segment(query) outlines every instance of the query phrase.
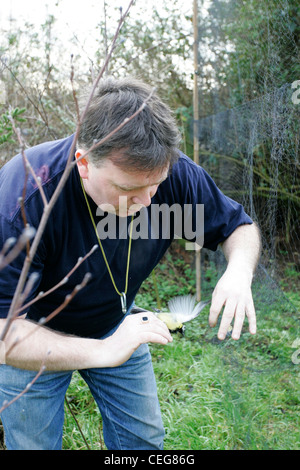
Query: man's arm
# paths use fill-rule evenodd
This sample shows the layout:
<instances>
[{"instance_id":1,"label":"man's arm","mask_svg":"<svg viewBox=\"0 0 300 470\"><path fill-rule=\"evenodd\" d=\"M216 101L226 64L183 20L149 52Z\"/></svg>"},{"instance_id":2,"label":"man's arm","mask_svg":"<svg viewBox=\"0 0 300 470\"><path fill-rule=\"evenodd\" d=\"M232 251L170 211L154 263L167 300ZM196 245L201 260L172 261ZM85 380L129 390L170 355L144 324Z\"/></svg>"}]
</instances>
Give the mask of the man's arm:
<instances>
[{"instance_id":1,"label":"man's arm","mask_svg":"<svg viewBox=\"0 0 300 470\"><path fill-rule=\"evenodd\" d=\"M228 263L227 268L225 272L217 284L213 293L209 318L209 323L212 327L216 325L219 315L224 305L224 309L218 333L218 338L222 340L226 335L233 319L234 319L232 338L237 340L240 336L245 317L247 316L249 324L249 330L251 334L256 334L256 315L252 297L251 287L253 276L259 260L261 249L261 244L260 233L256 224L239 226L222 244L223 251Z\"/></svg>"},{"instance_id":2,"label":"man's arm","mask_svg":"<svg viewBox=\"0 0 300 470\"><path fill-rule=\"evenodd\" d=\"M114 334L103 340L84 338L61 334L50 329L24 319L18 319L14 321L4 341L6 353L5 362L9 365L23 369L32 370L39 370L44 361L47 370L59 371L92 368L115 367L126 361L141 344L149 342L167 344L172 338L166 325L154 315L146 313L150 321L144 324L141 319L142 314L128 315ZM0 332L4 326L6 319L0 319ZM18 342L13 346L17 338Z\"/></svg>"}]
</instances>

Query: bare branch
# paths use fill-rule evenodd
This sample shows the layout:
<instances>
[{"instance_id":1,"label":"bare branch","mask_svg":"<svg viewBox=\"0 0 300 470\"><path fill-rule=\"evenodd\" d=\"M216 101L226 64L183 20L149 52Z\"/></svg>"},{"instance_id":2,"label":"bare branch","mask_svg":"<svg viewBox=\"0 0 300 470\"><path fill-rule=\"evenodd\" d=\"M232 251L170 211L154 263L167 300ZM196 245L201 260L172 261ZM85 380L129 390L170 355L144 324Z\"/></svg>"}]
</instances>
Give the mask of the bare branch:
<instances>
[{"instance_id":1,"label":"bare branch","mask_svg":"<svg viewBox=\"0 0 300 470\"><path fill-rule=\"evenodd\" d=\"M16 302L16 306L14 311L10 318L6 318L8 319L5 325L7 332L13 322L18 316L20 313L33 304L38 301L45 297L54 291L67 282L69 278L80 265L93 253L98 249L98 245L94 245L92 249L83 257L79 258L76 264L62 280L57 284L46 292L40 292L37 297L36 297L26 304L21 307L22 303L27 297L31 290L36 279L37 273L32 273L25 287L24 291L20 295ZM76 286L71 295L73 297L67 296L63 304L55 310L55 314L52 313L51 315L55 316L67 306L77 292L83 288L87 283L89 279L90 275L86 275L81 284ZM40 323L43 323L48 321L53 317L47 318ZM13 346L19 342L18 338L13 345Z\"/></svg>"},{"instance_id":2,"label":"bare branch","mask_svg":"<svg viewBox=\"0 0 300 470\"><path fill-rule=\"evenodd\" d=\"M8 265L20 254L26 245L29 240L33 238L36 232L34 228L29 226L24 229L22 233L16 242L15 238L11 237L6 241L4 245L0 254L0 270L4 269ZM4 256L12 245L14 243L15 243L14 247L10 250L6 256Z\"/></svg>"},{"instance_id":3,"label":"bare branch","mask_svg":"<svg viewBox=\"0 0 300 470\"><path fill-rule=\"evenodd\" d=\"M25 147L20 130L16 128L13 119L11 120L13 128L18 138L24 163L25 177L23 195L20 201L23 220L25 225L25 229L17 242L12 238L6 241L0 253L0 269L8 265L23 249L27 244L27 253L14 295L12 301L3 330L0 334L0 341L3 341L8 332L11 325L20 311L24 309L21 305L31 291L36 279L36 274L32 274L26 284L26 281L31 264L36 252L50 214L58 197L60 194L73 168L72 160L74 156L77 141L81 124L88 109L96 89L101 78L108 65L110 59L115 47L120 30L129 11L135 0L131 0L125 14L120 18L113 41L103 66L98 76L94 82L91 93L81 116L79 116L79 110L73 82L74 74L73 63L71 73L71 80L76 108L78 122L65 169L60 181L49 202L47 200L40 180L36 175L29 162L25 154ZM44 206L44 210L32 244L30 248L28 241L33 235L33 228L27 226L26 216L24 208L28 175L29 171L34 179L40 192ZM46 323L61 312L71 301L80 290L85 287L91 276L88 272L81 283L75 287L71 294L67 295L64 302L49 315L38 324L37 328ZM39 371L32 381L26 386L24 390L9 402L5 402L0 409L0 413L26 393L43 372L46 369L45 364L46 357L41 366ZM31 99L26 90L21 83L13 73L1 59L1 61L10 72L23 90L30 101L48 127L47 115L43 116L39 108ZM84 258L79 258L75 266L72 268L67 277L72 274L91 253L95 251L95 246ZM31 303L49 294L67 281L65 277L61 282L45 293L40 294ZM124 119L124 123L115 130L115 133L135 116ZM19 343L23 339L17 339L10 348L7 354L11 351L14 346ZM98 142L93 148L104 142L102 138L102 142ZM112 133L105 139L106 140L111 137ZM144 103L140 111L145 107ZM10 250L14 242L14 247Z\"/></svg>"},{"instance_id":4,"label":"bare branch","mask_svg":"<svg viewBox=\"0 0 300 470\"><path fill-rule=\"evenodd\" d=\"M10 401L9 402L5 401L0 409L0 414L7 408L20 398L27 392L40 376L44 371L46 368L44 364L45 362L45 360L44 360L40 368L40 369L34 378L30 383L28 383L24 390L15 397Z\"/></svg>"},{"instance_id":5,"label":"bare branch","mask_svg":"<svg viewBox=\"0 0 300 470\"><path fill-rule=\"evenodd\" d=\"M50 214L73 168L71 163L74 156L77 141L82 120L84 118L99 82L102 77L113 52L121 27L134 1L135 0L131 0L125 14L121 16L116 31L111 47L104 64L100 72L93 85L92 90L77 126L69 154L65 169L59 182L48 204L44 207L44 211L39 224L35 237L33 241L28 255L25 260L12 301L7 317L7 321L0 335L0 340L4 339L7 333L12 320L14 317L19 298L24 287L31 264L39 244L47 222ZM99 141L97 145L101 145Z\"/></svg>"},{"instance_id":6,"label":"bare branch","mask_svg":"<svg viewBox=\"0 0 300 470\"><path fill-rule=\"evenodd\" d=\"M25 200L26 187L28 175L28 171L30 172L34 179L35 183L36 183L41 195L45 207L48 203L48 202L43 189L40 178L36 175L25 153L25 144L21 134L20 128L16 128L14 120L12 116L9 116L10 121L12 125L14 131L18 139L18 141L21 147L21 152L23 159L24 163L25 175L25 179L22 199ZM24 224L26 227L26 218L25 214L21 214L23 215Z\"/></svg>"},{"instance_id":7,"label":"bare branch","mask_svg":"<svg viewBox=\"0 0 300 470\"><path fill-rule=\"evenodd\" d=\"M64 302L58 307L50 314L46 317L40 319L35 328L22 338L16 338L14 342L6 352L7 357L11 352L13 348L21 342L30 337L34 333L42 326L44 325L56 316L68 305L78 292L86 286L89 281L91 277L91 273L86 273L81 283L76 286L71 293L66 296Z\"/></svg>"},{"instance_id":8,"label":"bare branch","mask_svg":"<svg viewBox=\"0 0 300 470\"><path fill-rule=\"evenodd\" d=\"M27 91L23 85L17 77L11 68L7 65L5 61L0 57L0 60L2 64L10 73L14 79L18 84L24 93L28 100L32 105L33 107L37 112L46 126L49 130L51 133L51 129L49 127L47 116L46 114L44 115L36 104L32 99Z\"/></svg>"},{"instance_id":9,"label":"bare branch","mask_svg":"<svg viewBox=\"0 0 300 470\"><path fill-rule=\"evenodd\" d=\"M70 270L62 280L46 292L41 292L33 299L29 302L25 304L20 308L15 311L16 316L36 302L40 300L48 295L52 293L67 282L68 282L69 278L87 258L99 248L99 245L94 245L92 249L83 257L78 258L78 260L74 267Z\"/></svg>"},{"instance_id":10,"label":"bare branch","mask_svg":"<svg viewBox=\"0 0 300 470\"><path fill-rule=\"evenodd\" d=\"M79 123L80 119L80 113L79 109L78 102L74 85L74 72L73 57L73 53L71 56L71 70L70 79L72 88L73 98L74 100L77 117L77 120Z\"/></svg>"}]
</instances>

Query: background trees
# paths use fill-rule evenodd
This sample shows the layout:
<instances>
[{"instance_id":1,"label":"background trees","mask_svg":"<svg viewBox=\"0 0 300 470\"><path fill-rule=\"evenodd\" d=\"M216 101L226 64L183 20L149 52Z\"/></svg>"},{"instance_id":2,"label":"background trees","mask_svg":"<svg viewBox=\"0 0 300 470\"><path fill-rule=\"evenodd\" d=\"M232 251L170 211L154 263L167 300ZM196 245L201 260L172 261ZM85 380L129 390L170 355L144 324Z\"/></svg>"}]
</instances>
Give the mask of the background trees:
<instances>
[{"instance_id":1,"label":"background trees","mask_svg":"<svg viewBox=\"0 0 300 470\"><path fill-rule=\"evenodd\" d=\"M224 0L206 1L198 0L198 62L200 163L204 165L227 194L240 200L262 223L267 245L271 247L271 258L283 252L292 252L291 261L298 263L299 231L297 212L299 208L299 106L291 103L292 83L300 79L299 41L300 35L300 8L298 0L274 0L262 1ZM55 15L49 13L40 27L27 23L21 28L12 19L0 36L0 96L2 117L0 123L0 158L4 162L19 150L5 115L11 109L22 121L22 133L28 145L34 145L42 141L62 137L74 131L76 118L72 82L78 95L90 85L103 63L120 11L104 1L102 15L96 28L94 46L90 49L76 30L71 33L71 42L66 44L58 34ZM182 150L193 158L193 45L193 7L178 0L148 6L137 1L122 29L107 72L116 75L133 74L153 84L175 112L182 131Z\"/></svg>"},{"instance_id":2,"label":"background trees","mask_svg":"<svg viewBox=\"0 0 300 470\"><path fill-rule=\"evenodd\" d=\"M199 122L200 159L226 193L244 204L253 217L258 220L263 232L266 264L273 266L283 256L299 269L299 229L298 216L300 204L299 179L299 128L300 106L293 100L292 95L300 77L299 43L300 37L300 3L293 0L269 1L217 0L209 5L207 17L203 18L199 14L199 78L200 100L199 107L202 118Z\"/></svg>"},{"instance_id":3,"label":"background trees","mask_svg":"<svg viewBox=\"0 0 300 470\"><path fill-rule=\"evenodd\" d=\"M88 49L75 32L71 34L71 44L66 45L56 34L55 26L56 20L53 15L48 15L41 27L27 23L20 28L13 20L2 33L0 43L0 81L2 113L7 111L9 107L26 108L26 125L21 127L29 145L51 138L58 138L72 132L74 128L75 107L70 80L71 71L73 68L75 86L78 94L90 85L103 64L107 49L111 42L120 13L117 8L111 10L104 2L105 16L99 18L93 51ZM190 107L192 93L190 76L192 68L184 65L190 61L190 47L192 39L190 33L192 18L187 16L182 17L177 1L169 3L160 15L155 7L146 18L143 7L137 1L137 6L123 27L107 72L116 75L132 74L153 83L175 111L182 106ZM10 153L14 154L14 148L2 146L2 155Z\"/></svg>"}]
</instances>

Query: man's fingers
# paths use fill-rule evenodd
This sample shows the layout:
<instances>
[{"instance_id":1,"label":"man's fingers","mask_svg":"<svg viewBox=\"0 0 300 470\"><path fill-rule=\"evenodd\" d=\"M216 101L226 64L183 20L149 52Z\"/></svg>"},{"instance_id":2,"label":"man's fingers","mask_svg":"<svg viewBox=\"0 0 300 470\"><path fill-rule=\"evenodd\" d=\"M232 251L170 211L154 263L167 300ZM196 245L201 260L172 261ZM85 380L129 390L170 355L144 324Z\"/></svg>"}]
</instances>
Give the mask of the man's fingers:
<instances>
[{"instance_id":1,"label":"man's fingers","mask_svg":"<svg viewBox=\"0 0 300 470\"><path fill-rule=\"evenodd\" d=\"M146 342L161 342L162 344L166 344L166 342L170 342L174 340L173 339L168 328L164 322L159 319L153 314L147 312L147 314L142 313L134 315L134 320L136 320L139 326L140 333L146 333L148 338ZM146 321L143 320L146 316L148 320Z\"/></svg>"},{"instance_id":2,"label":"man's fingers","mask_svg":"<svg viewBox=\"0 0 300 470\"><path fill-rule=\"evenodd\" d=\"M169 339L166 335L158 333L151 331L145 331L143 334L145 337L143 341L141 342L146 343L156 343L160 344L165 345L172 341L173 340L171 336Z\"/></svg>"},{"instance_id":3,"label":"man's fingers","mask_svg":"<svg viewBox=\"0 0 300 470\"><path fill-rule=\"evenodd\" d=\"M249 325L249 332L252 334L256 334L256 314L254 304L252 300L251 303L248 304L246 308L246 314L248 319Z\"/></svg>"},{"instance_id":4,"label":"man's fingers","mask_svg":"<svg viewBox=\"0 0 300 470\"><path fill-rule=\"evenodd\" d=\"M234 302L227 301L225 306L224 309L218 333L218 339L223 340L226 336L229 329L232 321L234 317L236 305Z\"/></svg>"},{"instance_id":5,"label":"man's fingers","mask_svg":"<svg viewBox=\"0 0 300 470\"><path fill-rule=\"evenodd\" d=\"M236 306L235 317L234 325L232 333L232 337L234 340L238 340L240 337L244 321L245 317L245 308L244 304Z\"/></svg>"},{"instance_id":6,"label":"man's fingers","mask_svg":"<svg viewBox=\"0 0 300 470\"><path fill-rule=\"evenodd\" d=\"M247 306L243 303L238 304L232 303L227 302L224 309L218 333L218 339L223 340L226 336L230 328L230 326L234 318L234 323L232 333L232 337L234 340L238 340L241 334L245 318L247 316L249 324L249 331L252 335L256 333L256 315L254 305L251 301Z\"/></svg>"},{"instance_id":7,"label":"man's fingers","mask_svg":"<svg viewBox=\"0 0 300 470\"><path fill-rule=\"evenodd\" d=\"M209 323L210 327L214 327L216 325L218 318L219 315L224 304L224 301L219 301L216 299L212 299L209 316Z\"/></svg>"}]
</instances>

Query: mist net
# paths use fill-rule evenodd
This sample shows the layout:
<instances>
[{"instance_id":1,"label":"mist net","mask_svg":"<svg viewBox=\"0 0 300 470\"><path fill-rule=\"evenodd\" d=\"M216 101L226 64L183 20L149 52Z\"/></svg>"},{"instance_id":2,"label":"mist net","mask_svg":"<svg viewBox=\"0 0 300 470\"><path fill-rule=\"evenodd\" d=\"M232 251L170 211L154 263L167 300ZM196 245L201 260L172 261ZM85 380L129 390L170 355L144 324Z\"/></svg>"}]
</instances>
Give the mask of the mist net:
<instances>
[{"instance_id":1,"label":"mist net","mask_svg":"<svg viewBox=\"0 0 300 470\"><path fill-rule=\"evenodd\" d=\"M290 1L245 2L241 1L214 1L204 10L205 2L198 1L198 62L197 67L199 107L199 117L197 124L199 143L199 163L208 171L225 194L243 204L246 210L262 230L263 252L253 283L253 292L258 322L258 332L255 338L247 337L248 344L234 343L229 334L227 340L219 342L208 334L204 337L220 348L231 390L235 390L241 403L249 397L250 386L257 399L260 394L262 383L273 375L287 374L299 391L300 372L295 350L300 342L299 319L299 306L292 293L299 293L300 250L300 179L299 145L300 139L300 69L299 52L300 36L299 7L296 2ZM215 253L201 249L201 281L202 299L207 298L211 293L213 277L219 278L225 269L225 259L220 249ZM242 392L238 372L246 368L249 375L249 384L244 384ZM272 410L275 406L271 397L265 394ZM252 357L251 367L244 359L246 354ZM289 280L286 285L287 272Z\"/></svg>"}]
</instances>

